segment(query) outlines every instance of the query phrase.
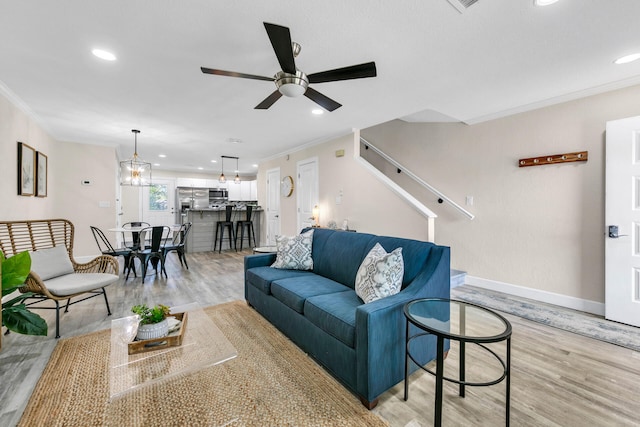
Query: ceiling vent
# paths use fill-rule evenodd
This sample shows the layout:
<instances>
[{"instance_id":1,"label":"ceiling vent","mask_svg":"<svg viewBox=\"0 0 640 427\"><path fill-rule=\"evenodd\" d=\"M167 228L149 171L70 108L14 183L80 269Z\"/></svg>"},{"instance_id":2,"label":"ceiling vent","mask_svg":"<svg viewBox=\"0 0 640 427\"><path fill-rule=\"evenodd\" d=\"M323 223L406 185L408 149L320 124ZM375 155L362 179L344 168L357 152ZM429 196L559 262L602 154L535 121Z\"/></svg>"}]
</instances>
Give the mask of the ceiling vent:
<instances>
[{"instance_id":1,"label":"ceiling vent","mask_svg":"<svg viewBox=\"0 0 640 427\"><path fill-rule=\"evenodd\" d=\"M466 9L470 7L478 1L479 0L448 0L450 4L456 8L460 13L463 13Z\"/></svg>"}]
</instances>

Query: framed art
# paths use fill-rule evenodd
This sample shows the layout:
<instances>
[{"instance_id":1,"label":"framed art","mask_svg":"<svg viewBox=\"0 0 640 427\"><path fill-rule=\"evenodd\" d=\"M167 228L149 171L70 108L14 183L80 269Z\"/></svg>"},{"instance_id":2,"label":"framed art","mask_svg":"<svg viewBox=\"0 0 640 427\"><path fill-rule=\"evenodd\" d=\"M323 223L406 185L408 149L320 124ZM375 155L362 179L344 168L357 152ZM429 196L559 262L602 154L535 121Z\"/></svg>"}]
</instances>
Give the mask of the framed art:
<instances>
[{"instance_id":1,"label":"framed art","mask_svg":"<svg viewBox=\"0 0 640 427\"><path fill-rule=\"evenodd\" d=\"M36 197L47 197L48 169L48 157L41 152L39 150L36 154Z\"/></svg>"},{"instance_id":2,"label":"framed art","mask_svg":"<svg viewBox=\"0 0 640 427\"><path fill-rule=\"evenodd\" d=\"M36 163L35 150L25 143L18 142L18 195L29 196L33 196L35 192L35 161Z\"/></svg>"}]
</instances>

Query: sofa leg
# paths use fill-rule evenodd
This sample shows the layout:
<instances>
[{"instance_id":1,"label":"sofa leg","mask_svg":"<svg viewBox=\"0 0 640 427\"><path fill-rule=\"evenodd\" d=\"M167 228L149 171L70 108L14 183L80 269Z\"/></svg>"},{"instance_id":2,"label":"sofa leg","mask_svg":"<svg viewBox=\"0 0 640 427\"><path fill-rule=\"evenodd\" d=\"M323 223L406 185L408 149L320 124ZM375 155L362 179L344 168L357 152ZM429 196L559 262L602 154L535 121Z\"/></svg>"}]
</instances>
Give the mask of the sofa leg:
<instances>
[{"instance_id":1,"label":"sofa leg","mask_svg":"<svg viewBox=\"0 0 640 427\"><path fill-rule=\"evenodd\" d=\"M359 396L361 403L369 410L371 410L376 407L379 402L379 398L377 398L370 402L368 401L364 398L360 396Z\"/></svg>"}]
</instances>

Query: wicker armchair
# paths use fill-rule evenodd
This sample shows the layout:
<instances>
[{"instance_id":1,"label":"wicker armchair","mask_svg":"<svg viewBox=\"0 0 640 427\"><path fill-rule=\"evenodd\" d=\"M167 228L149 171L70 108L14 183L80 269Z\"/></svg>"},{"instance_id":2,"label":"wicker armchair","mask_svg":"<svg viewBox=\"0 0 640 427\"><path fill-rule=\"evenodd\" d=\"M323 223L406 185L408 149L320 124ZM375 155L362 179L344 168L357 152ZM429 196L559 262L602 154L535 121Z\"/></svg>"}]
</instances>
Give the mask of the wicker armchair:
<instances>
[{"instance_id":1,"label":"wicker armchair","mask_svg":"<svg viewBox=\"0 0 640 427\"><path fill-rule=\"evenodd\" d=\"M74 225L69 221L64 219L50 219L46 220L0 221L0 250L8 257L24 251L39 251L64 246L73 270L57 276L44 279L32 269L24 285L20 288L20 292L33 292L35 301L30 301L26 306L31 306L45 300L53 300L56 307L31 307L35 309L56 309L56 338L60 338L59 329L59 317L60 301L67 300L64 312L68 312L68 306L103 294L109 316L111 312L104 287L118 280L118 263L114 257L107 255L101 255L86 263L79 263L74 260L73 251ZM71 303L71 299L80 296L85 297Z\"/></svg>"}]
</instances>

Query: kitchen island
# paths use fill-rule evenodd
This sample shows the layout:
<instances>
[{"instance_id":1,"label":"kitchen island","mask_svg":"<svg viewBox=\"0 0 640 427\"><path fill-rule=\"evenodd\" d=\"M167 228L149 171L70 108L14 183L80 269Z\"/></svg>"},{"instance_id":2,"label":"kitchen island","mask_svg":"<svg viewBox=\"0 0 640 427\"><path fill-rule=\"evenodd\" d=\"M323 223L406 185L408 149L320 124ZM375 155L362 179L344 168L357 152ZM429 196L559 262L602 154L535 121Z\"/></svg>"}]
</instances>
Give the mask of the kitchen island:
<instances>
[{"instance_id":1,"label":"kitchen island","mask_svg":"<svg viewBox=\"0 0 640 427\"><path fill-rule=\"evenodd\" d=\"M214 240L217 221L223 221L225 218L225 208L189 209L185 211L186 215L185 222L192 222L192 227L189 238L187 239L186 250L191 253L210 251L214 251ZM254 207L252 215L252 220L255 233L256 243L255 247L260 245L260 221L263 209ZM235 222L246 219L246 208L234 209L231 220L234 222L234 233L235 231ZM254 247L253 242L249 243L245 232L245 239L243 243L243 248L250 248ZM226 231L222 249L225 250L229 249L229 245L227 237L228 231ZM238 248L240 243L238 240Z\"/></svg>"}]
</instances>

